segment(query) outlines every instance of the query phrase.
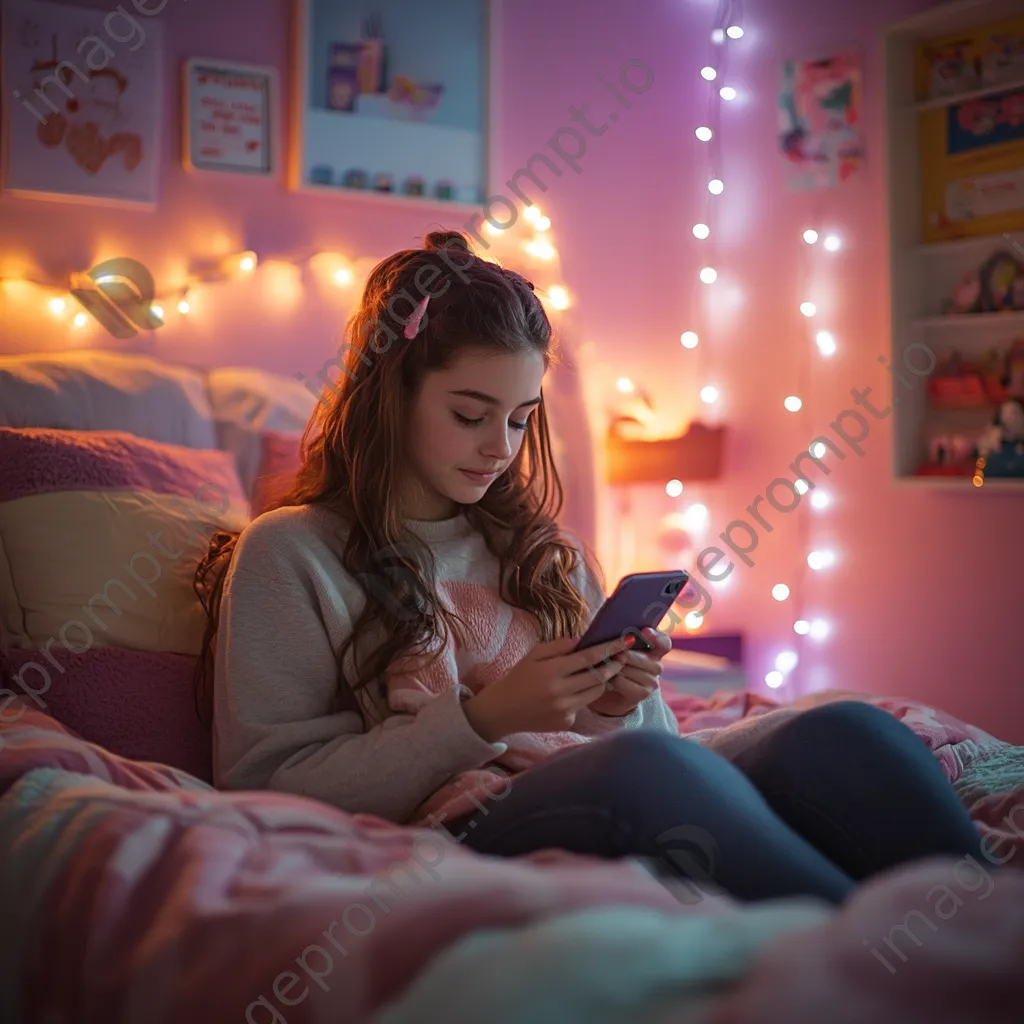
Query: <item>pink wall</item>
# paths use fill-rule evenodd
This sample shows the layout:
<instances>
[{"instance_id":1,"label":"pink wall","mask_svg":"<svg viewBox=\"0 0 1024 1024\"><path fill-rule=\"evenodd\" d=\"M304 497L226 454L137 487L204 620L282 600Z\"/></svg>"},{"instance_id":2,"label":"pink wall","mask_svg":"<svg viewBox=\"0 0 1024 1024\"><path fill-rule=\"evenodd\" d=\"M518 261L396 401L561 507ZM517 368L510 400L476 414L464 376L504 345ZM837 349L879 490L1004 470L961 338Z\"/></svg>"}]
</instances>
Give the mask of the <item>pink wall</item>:
<instances>
[{"instance_id":1,"label":"pink wall","mask_svg":"<svg viewBox=\"0 0 1024 1024\"><path fill-rule=\"evenodd\" d=\"M730 49L731 80L747 98L725 112L723 219L718 222L720 293L740 300L720 306L704 345L690 353L677 344L693 299L692 282L702 256L690 233L704 181L703 148L692 138L707 90L698 75L716 5L712 0L655 0L642 6L619 0L505 0L499 137L503 181L569 121L569 105L588 103L593 124L617 109L622 114L603 136L590 138L580 173L555 178L539 202L552 217L564 275L583 331L583 377L595 425L614 396L614 378L625 373L647 386L666 425L678 428L698 410L700 385L713 379L722 391L721 415L733 429L724 481L671 500L658 487L633 491L629 529L620 520L623 494L602 493L600 550L609 577L665 559L650 540L661 516L699 499L711 510L699 547L709 543L847 406L851 387L888 388L877 357L888 350L886 244L878 36L883 22L928 5L912 0L874 0L822 10L797 0L769 0L749 7L746 37ZM897 489L890 482L888 421L880 421L865 442L865 455L838 463L827 485L837 501L824 517L803 508L775 519L773 533L761 537L752 568L740 566L715 597L708 628L745 630L755 681L762 678L783 646L799 651L802 659L778 697L831 686L907 695L946 707L1007 739L1024 743L1024 703L1019 697L1024 637L1015 620L1023 602L1021 499L1000 495L947 495ZM179 276L186 261L245 248L281 255L328 248L374 259L414 242L440 220L401 208L288 193L284 185L230 176L191 177L181 168L179 132L170 128L159 211L147 214L0 198L0 273L62 274L112 255L134 255L165 280ZM151 351L183 361L249 363L288 373L314 371L332 351L347 307L342 297L291 287L287 269L260 281L203 294L201 314L160 331ZM860 180L837 193L791 194L786 188L775 136L780 61L787 55L813 55L853 44L864 51L868 164ZM167 116L172 127L180 122L179 67L188 56L208 56L277 66L287 82L288 0L205 0L201 9L171 0L161 18L167 29ZM808 356L814 346L797 309L805 282L803 226L828 221L847 241L845 252L827 264L818 285L833 314L841 352L828 363ZM0 298L4 350L69 345L68 333ZM654 85L621 110L596 77L613 78L631 57L651 67ZM834 631L825 644L795 643L791 622L800 615L829 617ZM811 545L828 543L841 557L830 573L810 574L803 565ZM781 398L796 391L805 399L801 414L785 413ZM792 599L778 604L769 593L777 581L791 585ZM622 557L631 536L637 555Z\"/></svg>"}]
</instances>

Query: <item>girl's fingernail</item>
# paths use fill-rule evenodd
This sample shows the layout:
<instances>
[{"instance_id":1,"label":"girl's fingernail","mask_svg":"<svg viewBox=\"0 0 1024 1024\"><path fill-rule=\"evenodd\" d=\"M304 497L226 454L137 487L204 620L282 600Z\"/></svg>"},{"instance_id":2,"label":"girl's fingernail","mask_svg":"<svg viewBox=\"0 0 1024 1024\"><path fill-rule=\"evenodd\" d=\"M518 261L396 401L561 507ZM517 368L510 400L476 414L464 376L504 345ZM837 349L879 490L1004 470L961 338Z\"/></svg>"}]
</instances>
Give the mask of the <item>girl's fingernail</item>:
<instances>
[{"instance_id":1,"label":"girl's fingernail","mask_svg":"<svg viewBox=\"0 0 1024 1024\"><path fill-rule=\"evenodd\" d=\"M633 635L628 635L630 636L625 637L623 642L628 649L630 649L635 646L636 640Z\"/></svg>"}]
</instances>

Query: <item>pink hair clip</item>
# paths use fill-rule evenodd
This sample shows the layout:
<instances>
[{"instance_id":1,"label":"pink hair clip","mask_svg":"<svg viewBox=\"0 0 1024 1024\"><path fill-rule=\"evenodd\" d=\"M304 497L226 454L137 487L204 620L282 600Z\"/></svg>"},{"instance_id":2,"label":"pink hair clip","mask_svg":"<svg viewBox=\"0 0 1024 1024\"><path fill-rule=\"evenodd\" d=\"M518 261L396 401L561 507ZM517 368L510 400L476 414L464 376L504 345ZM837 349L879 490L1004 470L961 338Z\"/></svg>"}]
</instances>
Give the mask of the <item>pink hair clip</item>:
<instances>
[{"instance_id":1,"label":"pink hair clip","mask_svg":"<svg viewBox=\"0 0 1024 1024\"><path fill-rule=\"evenodd\" d=\"M428 295L423 298L417 306L405 327L404 332L405 339L413 339L419 333L424 315L425 315L430 296Z\"/></svg>"}]
</instances>

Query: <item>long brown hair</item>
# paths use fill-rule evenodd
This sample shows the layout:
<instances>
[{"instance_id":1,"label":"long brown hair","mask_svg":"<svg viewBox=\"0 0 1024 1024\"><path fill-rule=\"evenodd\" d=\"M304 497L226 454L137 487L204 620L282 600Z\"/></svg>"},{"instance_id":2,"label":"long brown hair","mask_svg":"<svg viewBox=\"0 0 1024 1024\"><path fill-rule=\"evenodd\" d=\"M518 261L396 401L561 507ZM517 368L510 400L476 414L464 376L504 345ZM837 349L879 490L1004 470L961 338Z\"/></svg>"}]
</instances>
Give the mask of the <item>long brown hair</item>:
<instances>
[{"instance_id":1,"label":"long brown hair","mask_svg":"<svg viewBox=\"0 0 1024 1024\"><path fill-rule=\"evenodd\" d=\"M554 360L551 325L530 281L474 254L461 232L433 232L426 237L424 248L399 251L378 264L368 277L360 305L348 322L342 373L337 383L328 383L303 436L301 468L293 489L275 505L315 505L331 510L348 530L340 557L345 570L364 587L366 605L337 653L340 687L355 691L384 676L391 663L403 656L431 651L436 658L444 641L466 626L436 601L434 556L427 545L409 534L394 498L404 468L405 414L426 373L451 366L462 349L486 347L502 352L539 351L549 367ZM586 624L586 600L571 580L581 554L590 572L600 573L583 544L578 551L555 524L564 496L553 458L543 400L531 418L519 455L479 502L461 508L499 561L503 600L534 615L544 641L578 633ZM215 534L193 582L208 618L196 675L197 711L207 724L212 718L213 659L222 591L238 533ZM431 295L423 329L410 341L403 332L421 296ZM363 637L382 626L390 641L364 654ZM346 678L341 667L348 652L359 653L354 678Z\"/></svg>"}]
</instances>

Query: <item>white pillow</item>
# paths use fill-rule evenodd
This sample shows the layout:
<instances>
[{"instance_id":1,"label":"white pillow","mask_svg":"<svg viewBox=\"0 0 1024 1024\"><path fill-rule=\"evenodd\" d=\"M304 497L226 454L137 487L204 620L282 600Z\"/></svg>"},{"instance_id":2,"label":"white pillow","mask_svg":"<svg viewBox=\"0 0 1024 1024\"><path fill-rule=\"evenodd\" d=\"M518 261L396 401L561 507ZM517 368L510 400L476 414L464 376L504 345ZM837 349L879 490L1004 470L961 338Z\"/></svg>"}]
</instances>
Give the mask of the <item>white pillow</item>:
<instances>
[{"instance_id":1,"label":"white pillow","mask_svg":"<svg viewBox=\"0 0 1024 1024\"><path fill-rule=\"evenodd\" d=\"M197 370L165 364L147 357L97 350L0 357L0 426L96 431L111 430L123 431L150 440L197 449L218 448L212 412L206 393L205 374Z\"/></svg>"},{"instance_id":2,"label":"white pillow","mask_svg":"<svg viewBox=\"0 0 1024 1024\"><path fill-rule=\"evenodd\" d=\"M208 394L216 426L219 446L235 454L240 477L247 494L251 495L253 483L259 471L261 455L261 436L267 432L301 435L311 417L318 399L308 387L296 378L250 368L230 367L211 370L207 377Z\"/></svg>"}]
</instances>

